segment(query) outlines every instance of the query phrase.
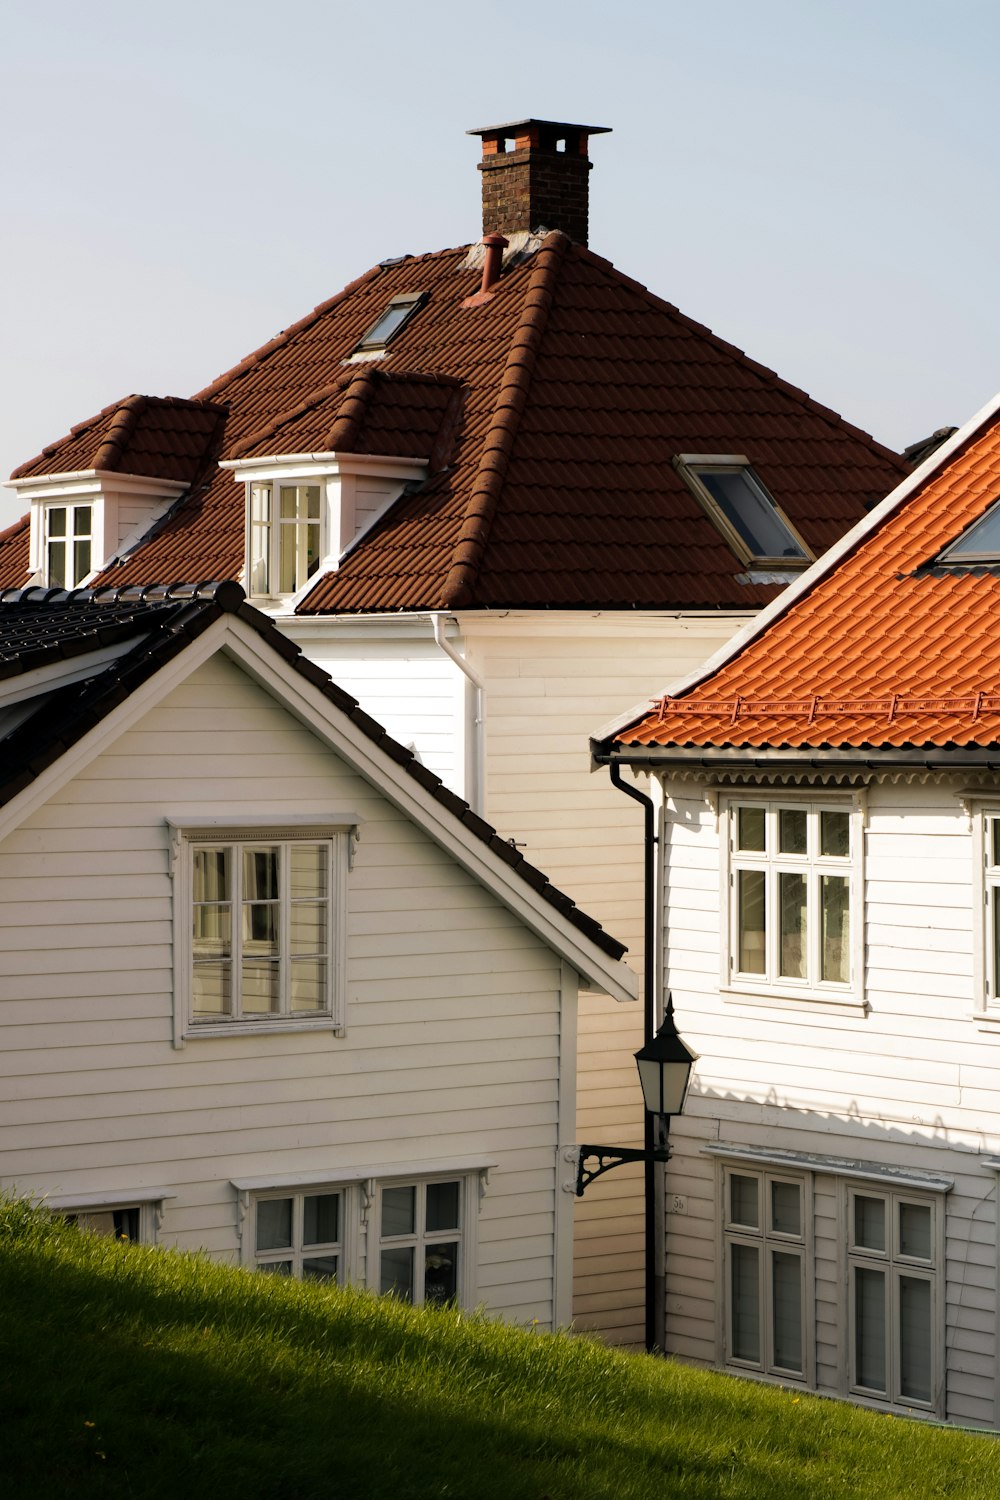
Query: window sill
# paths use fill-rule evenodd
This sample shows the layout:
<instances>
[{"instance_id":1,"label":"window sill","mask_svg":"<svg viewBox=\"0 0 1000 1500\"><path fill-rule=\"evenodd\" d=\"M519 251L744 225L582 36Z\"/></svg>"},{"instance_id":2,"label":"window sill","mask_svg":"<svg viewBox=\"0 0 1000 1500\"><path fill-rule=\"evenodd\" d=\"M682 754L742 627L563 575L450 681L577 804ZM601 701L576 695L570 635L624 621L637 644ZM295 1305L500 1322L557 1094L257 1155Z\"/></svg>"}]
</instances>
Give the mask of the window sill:
<instances>
[{"instance_id":1,"label":"window sill","mask_svg":"<svg viewBox=\"0 0 1000 1500\"><path fill-rule=\"evenodd\" d=\"M183 1032L182 1043L196 1039L239 1036L243 1037L261 1035L321 1031L325 1030L340 1038L346 1034L344 1025L333 1021L332 1016L328 1013L323 1015L301 1019L282 1017L258 1021L241 1020L216 1023L190 1023Z\"/></svg>"},{"instance_id":2,"label":"window sill","mask_svg":"<svg viewBox=\"0 0 1000 1500\"><path fill-rule=\"evenodd\" d=\"M866 998L862 995L846 992L826 992L813 989L781 989L772 986L755 988L746 985L724 984L719 987L724 1003L785 1008L790 1004L822 1012L839 1009L867 1014L869 1008Z\"/></svg>"}]
</instances>

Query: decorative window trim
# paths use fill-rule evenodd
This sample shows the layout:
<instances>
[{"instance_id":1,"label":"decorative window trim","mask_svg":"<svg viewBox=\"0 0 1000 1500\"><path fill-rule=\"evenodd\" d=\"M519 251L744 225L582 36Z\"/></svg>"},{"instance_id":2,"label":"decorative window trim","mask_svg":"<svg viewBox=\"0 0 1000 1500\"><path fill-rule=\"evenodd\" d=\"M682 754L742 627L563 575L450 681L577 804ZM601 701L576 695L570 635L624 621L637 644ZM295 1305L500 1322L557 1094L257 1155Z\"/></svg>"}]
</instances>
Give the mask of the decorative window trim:
<instances>
[{"instance_id":1,"label":"decorative window trim","mask_svg":"<svg viewBox=\"0 0 1000 1500\"><path fill-rule=\"evenodd\" d=\"M728 791L721 797L719 809L720 868L720 987L725 997L753 1002L795 1000L821 1007L846 1006L854 1009L864 1006L864 856L865 804L863 795L827 794L817 789L760 788ZM824 871L847 878L851 931L849 941L850 979L847 984L816 978L819 934L812 930L807 939L810 946L809 977L801 980L776 973L777 873L786 866L789 872L800 871L807 876L812 929L817 928L814 885ZM764 871L771 919L764 976L738 971L737 871L752 868ZM806 811L811 831L815 817L822 811L848 812L850 820L850 855L841 857L820 856L813 849L805 856L779 854L774 833L779 809ZM736 812L739 807L764 809L770 843L759 856L736 849Z\"/></svg>"},{"instance_id":2,"label":"decorative window trim","mask_svg":"<svg viewBox=\"0 0 1000 1500\"><path fill-rule=\"evenodd\" d=\"M281 1032L330 1030L339 1037L345 1034L345 1005L347 970L347 881L359 832L360 819L351 813L327 816L251 816L233 820L199 817L167 820L171 849L171 875L173 887L174 1008L173 1045L179 1049L192 1039L272 1034ZM198 845L247 843L256 841L290 844L320 840L331 845L328 938L328 1006L318 1013L245 1016L215 1020L195 1020L192 1014L192 973L193 851Z\"/></svg>"},{"instance_id":3,"label":"decorative window trim","mask_svg":"<svg viewBox=\"0 0 1000 1500\"><path fill-rule=\"evenodd\" d=\"M754 470L746 454L707 454L681 453L672 458L673 466L739 560L751 567L799 574L815 560L815 555ZM772 507L780 524L801 552L800 556L774 555L755 552L724 511L701 477L706 470L724 473L740 472L744 475L751 489L757 492L759 498Z\"/></svg>"},{"instance_id":4,"label":"decorative window trim","mask_svg":"<svg viewBox=\"0 0 1000 1500\"><path fill-rule=\"evenodd\" d=\"M460 1219L459 1229L413 1239L428 1244L457 1237L461 1248L456 1300L468 1311L476 1307L479 1240L478 1221L494 1161L478 1158L456 1158L449 1162L392 1163L376 1168L366 1167L231 1180L236 1196L239 1255L241 1265L252 1270L264 1259L272 1262L280 1257L278 1250L256 1251L256 1205L263 1200L290 1196L296 1203L313 1194L341 1194L340 1285L360 1284L378 1293L380 1286L380 1212L382 1192L387 1188L455 1181L459 1183ZM300 1243L291 1248L289 1259L300 1261L304 1246Z\"/></svg>"}]
</instances>

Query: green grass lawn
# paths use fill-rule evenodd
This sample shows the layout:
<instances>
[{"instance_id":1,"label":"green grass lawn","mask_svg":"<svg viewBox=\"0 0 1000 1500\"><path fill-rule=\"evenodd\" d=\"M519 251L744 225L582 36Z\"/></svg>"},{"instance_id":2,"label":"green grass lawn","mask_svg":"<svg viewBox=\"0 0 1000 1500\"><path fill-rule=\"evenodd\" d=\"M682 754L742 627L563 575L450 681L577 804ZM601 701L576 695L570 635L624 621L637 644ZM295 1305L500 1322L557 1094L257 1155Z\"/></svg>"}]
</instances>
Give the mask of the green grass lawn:
<instances>
[{"instance_id":1,"label":"green grass lawn","mask_svg":"<svg viewBox=\"0 0 1000 1500\"><path fill-rule=\"evenodd\" d=\"M787 1500L1000 1496L1000 1445L994 1439L945 1430L605 1348L588 1340L532 1333L449 1310L421 1311L355 1291L300 1284L83 1234L19 1203L0 1206L0 1497L238 1497L452 1500Z\"/></svg>"}]
</instances>

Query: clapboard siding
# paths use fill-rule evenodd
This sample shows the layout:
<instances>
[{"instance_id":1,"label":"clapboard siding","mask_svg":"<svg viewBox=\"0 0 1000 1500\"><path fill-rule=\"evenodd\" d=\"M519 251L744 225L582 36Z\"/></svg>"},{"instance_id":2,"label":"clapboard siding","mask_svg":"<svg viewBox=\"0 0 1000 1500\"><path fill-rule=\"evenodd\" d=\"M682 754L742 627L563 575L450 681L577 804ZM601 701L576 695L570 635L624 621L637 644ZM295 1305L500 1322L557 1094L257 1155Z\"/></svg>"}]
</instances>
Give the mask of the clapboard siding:
<instances>
[{"instance_id":1,"label":"clapboard siding","mask_svg":"<svg viewBox=\"0 0 1000 1500\"><path fill-rule=\"evenodd\" d=\"M479 1157L496 1163L479 1217L478 1295L492 1311L552 1326L559 1133L561 961L384 798L227 659L215 656L114 743L0 845L0 1128L0 1181L52 1196L135 1192L148 1184L168 1188L159 1240L232 1260L237 1254L237 1206L231 1178L368 1169L377 1177L380 1164ZM256 813L338 813L358 813L362 835L348 880L347 1030L342 1039L327 1031L191 1039L181 1051L172 1049L172 896L167 820L206 812L251 824Z\"/></svg>"},{"instance_id":2,"label":"clapboard siding","mask_svg":"<svg viewBox=\"0 0 1000 1500\"><path fill-rule=\"evenodd\" d=\"M954 1188L937 1199L945 1214L944 1262L937 1282L946 1317L946 1416L953 1421L997 1425L997 1179L981 1158L1000 1149L1000 1034L985 1031L976 1019L974 875L977 848L960 781L933 783L874 784L868 789L864 856L865 994L868 1009L820 1007L781 997L755 999L720 987L720 836L716 813L699 788L671 786L665 837L665 983L673 991L680 1029L700 1056L688 1112L671 1133L677 1142L666 1191L685 1194L688 1213L667 1215L668 1276L712 1275L710 1305L700 1329L668 1319L668 1348L685 1357L713 1364L721 1358L716 1260L721 1242L715 1195L720 1165L703 1149L714 1140L749 1149L785 1149L819 1158L813 1181L813 1325L818 1389L843 1393L847 1366L845 1215L845 1181L820 1170L824 1156L919 1172L935 1171L954 1181ZM709 1241L713 1248L696 1273L691 1261ZM698 1300L688 1296L685 1316L690 1324Z\"/></svg>"}]
</instances>

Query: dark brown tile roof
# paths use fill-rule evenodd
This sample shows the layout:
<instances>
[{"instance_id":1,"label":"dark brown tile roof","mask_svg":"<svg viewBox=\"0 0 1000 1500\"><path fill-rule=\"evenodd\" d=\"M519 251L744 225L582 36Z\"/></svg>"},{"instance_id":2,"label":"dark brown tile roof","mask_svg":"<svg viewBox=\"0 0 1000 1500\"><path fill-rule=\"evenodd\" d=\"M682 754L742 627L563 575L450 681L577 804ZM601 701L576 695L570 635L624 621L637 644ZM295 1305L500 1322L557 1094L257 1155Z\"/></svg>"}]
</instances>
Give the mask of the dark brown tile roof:
<instances>
[{"instance_id":1,"label":"dark brown tile roof","mask_svg":"<svg viewBox=\"0 0 1000 1500\"><path fill-rule=\"evenodd\" d=\"M773 597L776 588L744 582L743 567L677 475L670 460L679 452L743 452L815 553L825 550L906 472L898 457L587 250L556 231L532 255L508 268L485 303L463 308L479 274L463 268L466 247L378 266L198 394L198 400L227 405L225 456L307 449L336 435L344 449L399 454L412 443L433 460L429 481L397 502L333 573L317 581L300 612L519 607L753 608ZM178 576L241 577L244 565L244 497L231 472L215 470L102 582L150 582ZM410 293L428 297L374 365L344 363L393 296Z\"/></svg>"},{"instance_id":2,"label":"dark brown tile roof","mask_svg":"<svg viewBox=\"0 0 1000 1500\"><path fill-rule=\"evenodd\" d=\"M203 471L207 459L215 457L226 414L224 407L206 401L131 395L71 430L69 435L14 471L12 479L91 470L106 471L168 479L189 484Z\"/></svg>"},{"instance_id":3,"label":"dark brown tile roof","mask_svg":"<svg viewBox=\"0 0 1000 1500\"><path fill-rule=\"evenodd\" d=\"M30 556L30 517L25 515L0 533L0 589L12 587L21 588L27 579Z\"/></svg>"},{"instance_id":4,"label":"dark brown tile roof","mask_svg":"<svg viewBox=\"0 0 1000 1500\"><path fill-rule=\"evenodd\" d=\"M628 951L484 820L394 738L262 614L247 603L242 588L233 581L216 582L64 591L37 587L0 592L0 679L52 665L100 646L135 640L135 647L90 678L57 689L47 698L39 698L37 711L4 735L0 726L0 807L7 803L220 616L233 613L252 627L291 670L310 682L370 740L567 921L615 961Z\"/></svg>"},{"instance_id":5,"label":"dark brown tile roof","mask_svg":"<svg viewBox=\"0 0 1000 1500\"><path fill-rule=\"evenodd\" d=\"M1000 419L994 411L967 440L827 572L724 665L680 696L666 699L616 738L626 760L631 750L734 750L873 750L982 749L1000 744L1000 564L939 565L935 561L943 550L1000 500Z\"/></svg>"}]
</instances>

